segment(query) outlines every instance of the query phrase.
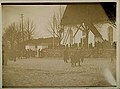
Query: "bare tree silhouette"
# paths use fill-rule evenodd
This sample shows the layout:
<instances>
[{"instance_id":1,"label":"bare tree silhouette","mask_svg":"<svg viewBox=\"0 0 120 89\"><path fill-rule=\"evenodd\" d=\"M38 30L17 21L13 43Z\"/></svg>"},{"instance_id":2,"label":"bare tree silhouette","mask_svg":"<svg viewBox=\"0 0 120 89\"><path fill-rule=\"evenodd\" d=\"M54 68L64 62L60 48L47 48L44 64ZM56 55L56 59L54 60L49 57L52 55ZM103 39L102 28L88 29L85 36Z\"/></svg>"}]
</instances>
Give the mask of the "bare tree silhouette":
<instances>
[{"instance_id":1,"label":"bare tree silhouette","mask_svg":"<svg viewBox=\"0 0 120 89\"><path fill-rule=\"evenodd\" d=\"M35 25L31 19L30 21L29 17L25 22L25 34L26 40L31 40L33 37L35 29Z\"/></svg>"},{"instance_id":2,"label":"bare tree silhouette","mask_svg":"<svg viewBox=\"0 0 120 89\"><path fill-rule=\"evenodd\" d=\"M63 13L63 11L61 7L61 5L58 9L58 12L54 12L53 16L52 17L52 21L48 20L49 27L47 27L47 31L53 36L53 42L54 42L54 38L57 37L59 41L59 46L62 39L63 39L62 34L64 30L63 31L63 26L60 24L61 22L62 17ZM53 44L54 44L55 43L53 43Z\"/></svg>"}]
</instances>

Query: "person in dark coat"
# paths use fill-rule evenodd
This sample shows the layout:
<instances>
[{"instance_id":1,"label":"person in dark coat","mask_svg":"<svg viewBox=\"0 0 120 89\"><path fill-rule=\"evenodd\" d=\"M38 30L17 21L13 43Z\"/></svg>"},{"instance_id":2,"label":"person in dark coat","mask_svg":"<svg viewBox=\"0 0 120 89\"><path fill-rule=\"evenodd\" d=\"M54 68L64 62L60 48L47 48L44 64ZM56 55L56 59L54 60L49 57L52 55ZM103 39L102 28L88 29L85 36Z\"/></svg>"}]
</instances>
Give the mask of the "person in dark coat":
<instances>
[{"instance_id":1,"label":"person in dark coat","mask_svg":"<svg viewBox=\"0 0 120 89\"><path fill-rule=\"evenodd\" d=\"M64 52L64 62L68 63L67 59L68 60L69 60L68 49L65 49Z\"/></svg>"},{"instance_id":2,"label":"person in dark coat","mask_svg":"<svg viewBox=\"0 0 120 89\"><path fill-rule=\"evenodd\" d=\"M80 57L78 49L77 51L71 54L71 62L72 66L77 66L77 63L79 67L80 65Z\"/></svg>"}]
</instances>

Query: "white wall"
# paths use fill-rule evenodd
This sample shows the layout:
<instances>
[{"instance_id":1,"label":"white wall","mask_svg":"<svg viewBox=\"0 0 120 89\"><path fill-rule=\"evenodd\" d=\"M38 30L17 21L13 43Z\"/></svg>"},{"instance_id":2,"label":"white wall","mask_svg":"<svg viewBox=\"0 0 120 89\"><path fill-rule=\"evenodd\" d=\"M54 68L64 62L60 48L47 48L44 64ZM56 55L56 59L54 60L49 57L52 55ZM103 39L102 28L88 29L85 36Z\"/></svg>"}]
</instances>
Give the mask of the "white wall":
<instances>
[{"instance_id":1,"label":"white wall","mask_svg":"<svg viewBox=\"0 0 120 89\"><path fill-rule=\"evenodd\" d=\"M116 28L114 28L111 24L107 23L103 24L98 24L94 26L98 29L98 30L102 36L104 40L105 39L108 40L108 27L111 26L113 27L113 41L116 41ZM73 43L79 43L80 42L80 38L82 38L82 31L78 31L78 32L73 40ZM92 43L94 47L94 34L90 31L88 35L89 36L88 40L88 44ZM65 31L64 35L65 33L63 40L62 39L61 44L64 44L63 41L67 32L68 28L66 26L64 33ZM73 33L74 35L77 29L74 27L72 27L73 31ZM70 40L69 36L68 39L66 43L67 44L69 44L69 38Z\"/></svg>"}]
</instances>

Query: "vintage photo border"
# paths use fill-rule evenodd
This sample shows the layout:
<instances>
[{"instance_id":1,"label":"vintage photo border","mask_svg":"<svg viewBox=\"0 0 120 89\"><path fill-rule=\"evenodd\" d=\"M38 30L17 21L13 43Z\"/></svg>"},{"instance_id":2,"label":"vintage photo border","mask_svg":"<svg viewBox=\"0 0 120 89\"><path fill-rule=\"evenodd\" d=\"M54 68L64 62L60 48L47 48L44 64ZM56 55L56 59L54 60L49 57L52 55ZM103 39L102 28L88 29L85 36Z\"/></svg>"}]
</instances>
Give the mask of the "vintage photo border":
<instances>
[{"instance_id":1,"label":"vintage photo border","mask_svg":"<svg viewBox=\"0 0 120 89\"><path fill-rule=\"evenodd\" d=\"M98 86L94 87L90 87L90 88L90 89L94 89L92 88L97 89L119 89L120 87L120 69L119 71L120 67L120 0L73 0L75 1L71 0L35 0L37 1L29 0L1 0L0 3L0 60L1 58L0 63L0 88L2 88L2 4L9 4L11 3L15 5L15 4L20 3L24 4L25 3L63 3L61 2L65 3L69 2L67 3L74 3L89 2L115 2L117 3L116 8L117 13L116 11L116 13L117 17L116 15L117 29L117 36L116 34L117 38L117 48L116 50L117 54L115 55L117 55L116 59L117 57L116 66L116 72L117 80L116 78L117 84L117 86L115 87L96 87ZM86 88L88 89L89 87L84 87L86 89ZM78 87L80 88L84 89L82 87ZM62 87L61 89L63 89Z\"/></svg>"}]
</instances>

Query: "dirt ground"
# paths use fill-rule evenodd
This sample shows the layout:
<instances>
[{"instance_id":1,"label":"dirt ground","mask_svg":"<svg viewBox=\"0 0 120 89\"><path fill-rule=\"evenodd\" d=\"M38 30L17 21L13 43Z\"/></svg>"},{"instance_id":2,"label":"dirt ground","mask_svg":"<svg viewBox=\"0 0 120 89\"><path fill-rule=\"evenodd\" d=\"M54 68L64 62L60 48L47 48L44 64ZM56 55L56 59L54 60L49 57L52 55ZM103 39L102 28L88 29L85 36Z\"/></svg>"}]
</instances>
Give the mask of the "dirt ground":
<instances>
[{"instance_id":1,"label":"dirt ground","mask_svg":"<svg viewBox=\"0 0 120 89\"><path fill-rule=\"evenodd\" d=\"M83 86L114 86L115 84L115 74L116 66L115 61L113 62L111 62L109 58L90 58L88 59L86 58L83 63L82 62L80 67L72 67L70 62L68 63L64 63L63 58L30 58L28 59L20 59L15 62L13 61L8 61L8 65L7 66L3 66L3 87L58 87L62 86L66 87Z\"/></svg>"}]
</instances>

